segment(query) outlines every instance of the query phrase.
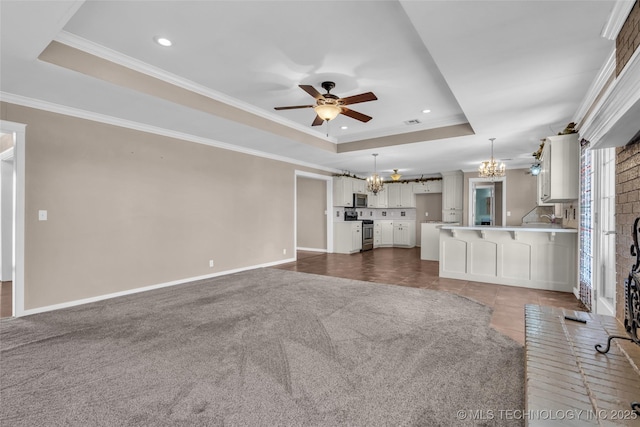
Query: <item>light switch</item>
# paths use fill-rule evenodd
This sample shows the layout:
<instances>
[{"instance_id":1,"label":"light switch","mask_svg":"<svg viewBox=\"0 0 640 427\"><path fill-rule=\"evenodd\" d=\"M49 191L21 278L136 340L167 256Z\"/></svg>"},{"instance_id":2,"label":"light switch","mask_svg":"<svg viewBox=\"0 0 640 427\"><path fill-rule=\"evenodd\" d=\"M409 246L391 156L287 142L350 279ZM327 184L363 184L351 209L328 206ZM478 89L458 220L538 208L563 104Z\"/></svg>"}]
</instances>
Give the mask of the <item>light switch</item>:
<instances>
[{"instance_id":1,"label":"light switch","mask_svg":"<svg viewBox=\"0 0 640 427\"><path fill-rule=\"evenodd\" d=\"M511 216L511 211L507 211L507 215L508 217Z\"/></svg>"},{"instance_id":2,"label":"light switch","mask_svg":"<svg viewBox=\"0 0 640 427\"><path fill-rule=\"evenodd\" d=\"M47 210L39 210L38 215L39 222L40 221L46 221L47 219Z\"/></svg>"}]
</instances>

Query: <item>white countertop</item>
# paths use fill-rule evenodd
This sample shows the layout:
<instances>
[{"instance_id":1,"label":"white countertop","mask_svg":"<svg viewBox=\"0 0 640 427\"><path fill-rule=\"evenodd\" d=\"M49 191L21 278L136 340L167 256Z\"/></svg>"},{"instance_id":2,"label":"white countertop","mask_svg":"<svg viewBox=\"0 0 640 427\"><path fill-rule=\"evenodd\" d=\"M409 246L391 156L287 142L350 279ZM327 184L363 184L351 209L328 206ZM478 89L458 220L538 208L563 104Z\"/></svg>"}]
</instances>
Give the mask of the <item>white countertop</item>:
<instances>
[{"instance_id":1,"label":"white countertop","mask_svg":"<svg viewBox=\"0 0 640 427\"><path fill-rule=\"evenodd\" d=\"M558 226L542 224L538 225L508 226L509 227L493 226L468 226L448 225L444 224L439 228L443 230L476 230L488 232L495 231L539 232L568 233L577 233L577 229L565 228Z\"/></svg>"}]
</instances>

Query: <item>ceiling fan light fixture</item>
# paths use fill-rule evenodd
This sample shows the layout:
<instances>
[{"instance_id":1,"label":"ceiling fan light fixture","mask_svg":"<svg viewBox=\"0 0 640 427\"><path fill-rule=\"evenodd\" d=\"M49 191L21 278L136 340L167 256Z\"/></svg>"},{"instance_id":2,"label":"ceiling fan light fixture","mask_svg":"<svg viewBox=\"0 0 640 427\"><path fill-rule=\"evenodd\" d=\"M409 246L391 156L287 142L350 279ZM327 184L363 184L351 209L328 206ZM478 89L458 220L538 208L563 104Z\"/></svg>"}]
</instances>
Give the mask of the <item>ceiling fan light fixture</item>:
<instances>
[{"instance_id":1,"label":"ceiling fan light fixture","mask_svg":"<svg viewBox=\"0 0 640 427\"><path fill-rule=\"evenodd\" d=\"M391 175L390 176L393 181L398 181L400 179L402 175L398 173L398 169L393 169L394 173Z\"/></svg>"},{"instance_id":2,"label":"ceiling fan light fixture","mask_svg":"<svg viewBox=\"0 0 640 427\"><path fill-rule=\"evenodd\" d=\"M335 119L341 112L341 108L336 105L332 104L321 104L323 105L318 105L314 107L316 113L322 120L329 121Z\"/></svg>"}]
</instances>

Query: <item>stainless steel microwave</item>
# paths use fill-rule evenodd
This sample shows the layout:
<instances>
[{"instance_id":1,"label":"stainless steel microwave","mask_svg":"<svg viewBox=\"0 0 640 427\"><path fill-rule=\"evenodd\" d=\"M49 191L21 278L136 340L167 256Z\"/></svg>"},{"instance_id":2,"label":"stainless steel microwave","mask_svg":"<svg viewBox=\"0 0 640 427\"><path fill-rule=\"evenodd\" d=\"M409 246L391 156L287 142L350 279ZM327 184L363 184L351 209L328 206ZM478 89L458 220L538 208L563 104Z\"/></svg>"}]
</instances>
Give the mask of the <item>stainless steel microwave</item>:
<instances>
[{"instance_id":1,"label":"stainless steel microwave","mask_svg":"<svg viewBox=\"0 0 640 427\"><path fill-rule=\"evenodd\" d=\"M364 194L354 193L353 198L353 207L356 208L366 208L367 206L367 194Z\"/></svg>"}]
</instances>

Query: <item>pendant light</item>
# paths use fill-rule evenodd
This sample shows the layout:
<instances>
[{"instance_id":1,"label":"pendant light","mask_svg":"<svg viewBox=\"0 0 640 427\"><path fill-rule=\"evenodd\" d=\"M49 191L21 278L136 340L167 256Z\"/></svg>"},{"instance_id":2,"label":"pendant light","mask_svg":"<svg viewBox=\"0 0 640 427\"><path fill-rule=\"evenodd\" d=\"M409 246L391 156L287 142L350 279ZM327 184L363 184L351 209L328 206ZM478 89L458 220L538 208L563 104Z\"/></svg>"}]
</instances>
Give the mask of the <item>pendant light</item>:
<instances>
[{"instance_id":1,"label":"pendant light","mask_svg":"<svg viewBox=\"0 0 640 427\"><path fill-rule=\"evenodd\" d=\"M479 169L479 177L484 178L489 178L492 180L497 177L502 177L506 175L506 167L504 163L499 164L495 161L493 151L493 146L495 138L490 138L491 144L491 156L489 161L485 161L480 164Z\"/></svg>"},{"instance_id":2,"label":"pendant light","mask_svg":"<svg viewBox=\"0 0 640 427\"><path fill-rule=\"evenodd\" d=\"M375 154L371 154L374 156L374 172L371 176L367 178L367 190L375 195L379 192L383 190L383 186L384 186L382 178L377 174L377 163L376 159L378 155L376 152Z\"/></svg>"}]
</instances>

